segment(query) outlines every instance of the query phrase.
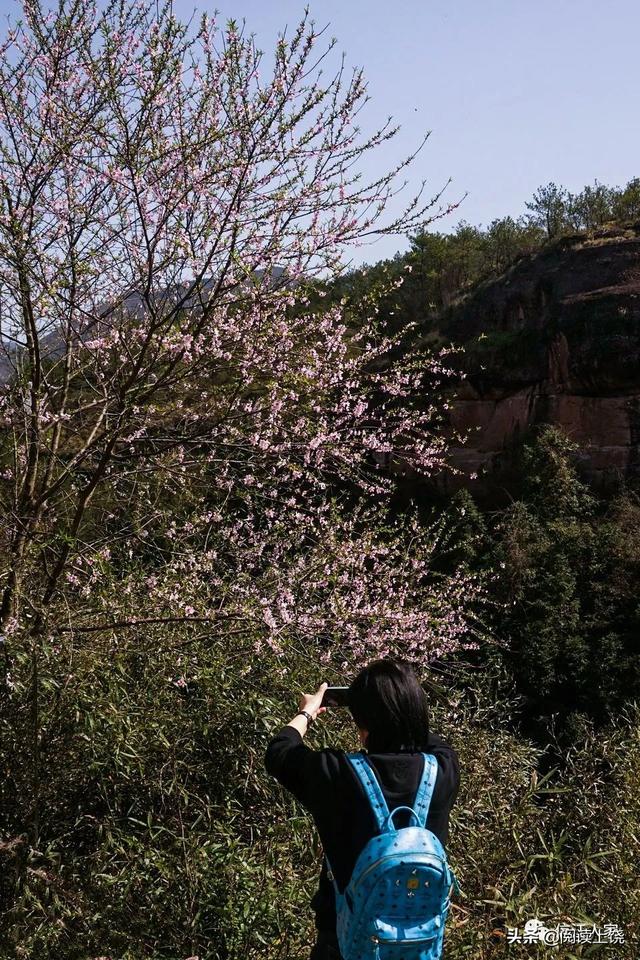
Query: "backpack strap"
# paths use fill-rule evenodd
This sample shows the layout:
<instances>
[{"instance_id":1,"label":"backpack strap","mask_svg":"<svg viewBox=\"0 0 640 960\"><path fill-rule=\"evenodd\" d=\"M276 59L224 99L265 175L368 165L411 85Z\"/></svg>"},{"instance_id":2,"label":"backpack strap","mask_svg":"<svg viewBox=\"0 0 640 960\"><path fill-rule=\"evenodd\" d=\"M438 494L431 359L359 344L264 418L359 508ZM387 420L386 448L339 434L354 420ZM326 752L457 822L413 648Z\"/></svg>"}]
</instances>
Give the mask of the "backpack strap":
<instances>
[{"instance_id":1,"label":"backpack strap","mask_svg":"<svg viewBox=\"0 0 640 960\"><path fill-rule=\"evenodd\" d=\"M424 760L424 766L421 780L416 795L414 803L414 809L419 821L421 827L425 828L438 770L438 765L436 757L430 754L423 754Z\"/></svg>"},{"instance_id":2,"label":"backpack strap","mask_svg":"<svg viewBox=\"0 0 640 960\"><path fill-rule=\"evenodd\" d=\"M380 786L372 768L362 753L347 753L346 756L363 788L374 816L379 832L384 832L387 828L387 822L389 815L389 810ZM344 896L339 889L329 859L325 856L329 880L333 882L337 905Z\"/></svg>"},{"instance_id":3,"label":"backpack strap","mask_svg":"<svg viewBox=\"0 0 640 960\"><path fill-rule=\"evenodd\" d=\"M363 788L372 809L378 828L381 833L385 831L389 814L389 810L380 786L371 766L362 753L351 753L346 755L356 774Z\"/></svg>"}]
</instances>

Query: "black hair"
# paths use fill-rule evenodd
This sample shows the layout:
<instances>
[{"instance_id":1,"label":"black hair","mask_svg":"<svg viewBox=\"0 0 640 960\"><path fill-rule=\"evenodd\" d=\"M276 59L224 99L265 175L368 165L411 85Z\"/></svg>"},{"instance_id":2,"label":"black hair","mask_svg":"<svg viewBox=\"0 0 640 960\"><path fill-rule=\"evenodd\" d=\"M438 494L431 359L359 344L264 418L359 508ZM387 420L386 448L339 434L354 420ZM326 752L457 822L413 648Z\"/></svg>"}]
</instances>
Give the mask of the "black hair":
<instances>
[{"instance_id":1,"label":"black hair","mask_svg":"<svg viewBox=\"0 0 640 960\"><path fill-rule=\"evenodd\" d=\"M426 749L429 730L428 706L426 696L411 665L406 662L387 658L372 662L360 672L350 685L348 699L350 710L358 727L368 731L367 748L370 752L422 751Z\"/></svg>"}]
</instances>

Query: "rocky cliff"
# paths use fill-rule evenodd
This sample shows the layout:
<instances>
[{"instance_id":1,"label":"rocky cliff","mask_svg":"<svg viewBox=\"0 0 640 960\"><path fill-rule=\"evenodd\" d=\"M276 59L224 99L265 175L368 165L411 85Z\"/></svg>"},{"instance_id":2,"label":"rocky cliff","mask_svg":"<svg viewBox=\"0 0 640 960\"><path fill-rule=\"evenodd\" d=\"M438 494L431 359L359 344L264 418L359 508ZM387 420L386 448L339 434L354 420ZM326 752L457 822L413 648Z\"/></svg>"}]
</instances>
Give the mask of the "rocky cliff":
<instances>
[{"instance_id":1,"label":"rocky cliff","mask_svg":"<svg viewBox=\"0 0 640 960\"><path fill-rule=\"evenodd\" d=\"M509 483L510 463L515 446L535 424L554 423L578 445L578 460L584 474L599 487L613 488L621 480L640 476L640 223L632 227L611 229L594 235L565 237L535 255L521 260L499 279L483 284L451 307L441 319L440 330L447 339L464 345L467 378L458 388L452 411L453 426L467 435L465 444L451 446L451 462L462 474L444 481L448 487L464 484L480 493Z\"/></svg>"}]
</instances>

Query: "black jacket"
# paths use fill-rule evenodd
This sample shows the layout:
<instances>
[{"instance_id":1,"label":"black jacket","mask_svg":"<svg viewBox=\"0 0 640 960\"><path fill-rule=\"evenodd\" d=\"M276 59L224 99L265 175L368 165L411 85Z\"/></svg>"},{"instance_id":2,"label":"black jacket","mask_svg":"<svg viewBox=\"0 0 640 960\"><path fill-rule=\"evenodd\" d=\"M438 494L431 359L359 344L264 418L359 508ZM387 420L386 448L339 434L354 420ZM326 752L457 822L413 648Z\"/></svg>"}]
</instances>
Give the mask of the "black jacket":
<instances>
[{"instance_id":1,"label":"black jacket","mask_svg":"<svg viewBox=\"0 0 640 960\"><path fill-rule=\"evenodd\" d=\"M294 727L285 727L273 738L268 747L265 760L267 771L298 799L313 816L325 852L340 890L344 889L349 880L358 855L377 830L373 815L361 785L343 751L332 749L315 751L307 747ZM377 776L389 808L413 805L423 768L423 758L419 752L373 753L367 755ZM459 769L456 752L437 736L430 732L427 751L438 759L438 771L426 826L446 845L449 815L459 787ZM318 930L335 931L336 921L334 891L323 862L319 888L312 901ZM407 825L400 813L394 822L400 827Z\"/></svg>"}]
</instances>

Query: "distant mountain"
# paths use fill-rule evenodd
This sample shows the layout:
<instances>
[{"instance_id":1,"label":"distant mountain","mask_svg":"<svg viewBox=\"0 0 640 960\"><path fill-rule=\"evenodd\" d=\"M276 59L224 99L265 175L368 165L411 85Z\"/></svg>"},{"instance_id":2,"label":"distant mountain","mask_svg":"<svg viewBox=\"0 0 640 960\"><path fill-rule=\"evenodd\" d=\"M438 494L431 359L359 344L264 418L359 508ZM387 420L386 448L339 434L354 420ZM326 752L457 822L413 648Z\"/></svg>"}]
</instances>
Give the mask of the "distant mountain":
<instances>
[{"instance_id":1,"label":"distant mountain","mask_svg":"<svg viewBox=\"0 0 640 960\"><path fill-rule=\"evenodd\" d=\"M18 351L14 347L0 346L0 385L6 383L14 372ZM60 332L53 330L42 337L41 346L44 355L51 359L61 354L63 350L63 341ZM176 302L181 300L190 287L189 283L185 283L166 288L155 295L156 304ZM143 296L137 291L133 291L119 304L130 316L143 315L145 308ZM214 289L217 282L215 277L203 281L197 296L185 302L185 308L198 307L201 297L206 298L207 294ZM288 284L287 273L284 267L276 266L270 270L270 287L275 288ZM87 336L95 336L95 331L101 322L99 317L108 316L111 307L106 302L95 309L96 321L87 330ZM266 270L256 270L253 275L255 281L258 285L264 281Z\"/></svg>"}]
</instances>

